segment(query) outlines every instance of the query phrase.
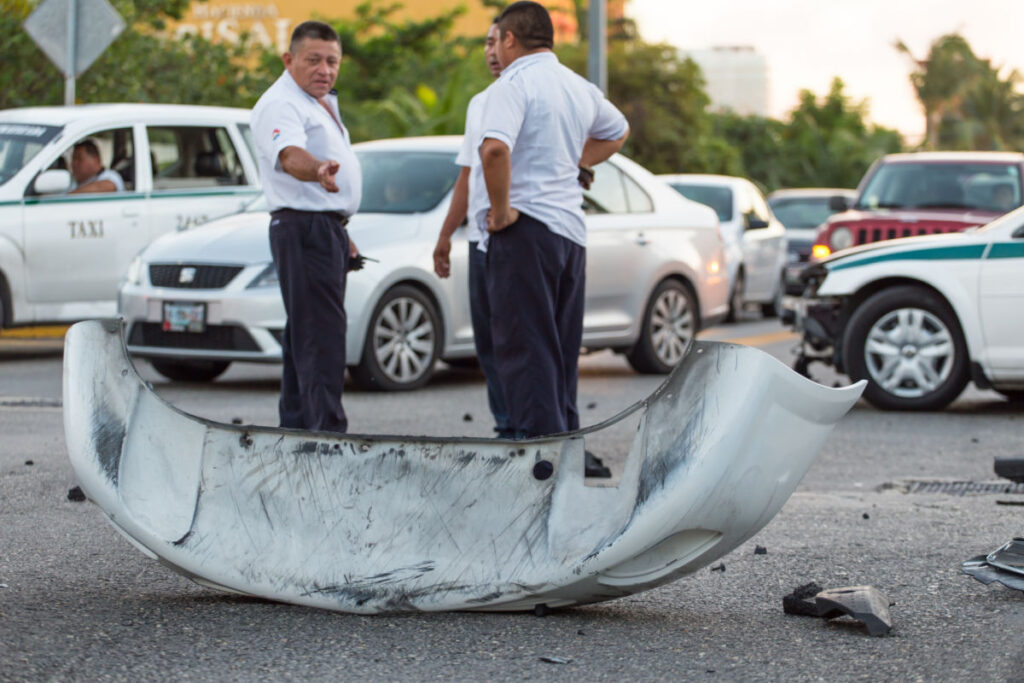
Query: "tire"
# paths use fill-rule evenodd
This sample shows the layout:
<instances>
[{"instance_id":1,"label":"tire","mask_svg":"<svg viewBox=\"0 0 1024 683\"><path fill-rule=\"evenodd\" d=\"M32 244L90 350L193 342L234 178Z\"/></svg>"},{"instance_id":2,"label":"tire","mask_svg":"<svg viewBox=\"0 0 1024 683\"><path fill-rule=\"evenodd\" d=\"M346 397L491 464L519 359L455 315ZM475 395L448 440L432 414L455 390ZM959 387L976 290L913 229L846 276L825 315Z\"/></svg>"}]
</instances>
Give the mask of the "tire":
<instances>
[{"instance_id":1,"label":"tire","mask_svg":"<svg viewBox=\"0 0 1024 683\"><path fill-rule=\"evenodd\" d=\"M785 288L784 274L777 283L777 288L770 303L762 303L760 306L762 317L766 319L775 318L781 314L783 293Z\"/></svg>"},{"instance_id":2,"label":"tire","mask_svg":"<svg viewBox=\"0 0 1024 683\"><path fill-rule=\"evenodd\" d=\"M375 307L368 326L362 357L358 365L350 368L350 373L358 385L368 390L398 391L415 389L425 384L431 377L440 354L442 329L439 315L431 299L417 288L407 285L398 285L387 291Z\"/></svg>"},{"instance_id":3,"label":"tire","mask_svg":"<svg viewBox=\"0 0 1024 683\"><path fill-rule=\"evenodd\" d=\"M656 287L647 303L638 340L634 346L627 354L628 361L636 371L646 374L668 374L683 359L687 346L698 330L698 318L695 298L688 286L677 280L665 280Z\"/></svg>"},{"instance_id":4,"label":"tire","mask_svg":"<svg viewBox=\"0 0 1024 683\"><path fill-rule=\"evenodd\" d=\"M889 410L936 410L944 408L960 394L969 380L969 365L966 344L957 318L946 302L932 291L916 286L900 286L878 292L866 300L853 312L843 338L845 366L852 380L869 380L863 396L877 408Z\"/></svg>"},{"instance_id":5,"label":"tire","mask_svg":"<svg viewBox=\"0 0 1024 683\"><path fill-rule=\"evenodd\" d=\"M149 359L150 363L157 372L169 380L180 382L211 382L225 372L231 363L227 361L190 361Z\"/></svg>"},{"instance_id":6,"label":"tire","mask_svg":"<svg viewBox=\"0 0 1024 683\"><path fill-rule=\"evenodd\" d=\"M737 277L729 297L729 310L726 318L726 322L736 322L741 317L744 310L744 298L745 276L742 270L737 272Z\"/></svg>"}]
</instances>

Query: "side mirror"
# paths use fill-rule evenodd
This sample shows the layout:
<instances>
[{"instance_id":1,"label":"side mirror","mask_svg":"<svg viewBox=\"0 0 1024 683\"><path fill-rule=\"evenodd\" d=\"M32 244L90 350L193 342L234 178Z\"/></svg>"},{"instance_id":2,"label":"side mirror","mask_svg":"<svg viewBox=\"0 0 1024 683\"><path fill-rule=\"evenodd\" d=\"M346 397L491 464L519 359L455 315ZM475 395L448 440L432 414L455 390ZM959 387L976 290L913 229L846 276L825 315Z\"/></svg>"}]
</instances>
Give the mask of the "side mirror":
<instances>
[{"instance_id":1,"label":"side mirror","mask_svg":"<svg viewBox=\"0 0 1024 683\"><path fill-rule=\"evenodd\" d=\"M746 218L746 229L751 230L769 228L769 222L764 220L761 218L751 214L748 214Z\"/></svg>"},{"instance_id":2,"label":"side mirror","mask_svg":"<svg viewBox=\"0 0 1024 683\"><path fill-rule=\"evenodd\" d=\"M60 169L43 171L36 179L33 184L33 189L35 193L41 195L65 193L71 188L72 177L69 171Z\"/></svg>"},{"instance_id":3,"label":"side mirror","mask_svg":"<svg viewBox=\"0 0 1024 683\"><path fill-rule=\"evenodd\" d=\"M836 195L829 198L829 209L833 212L837 213L847 211L850 207L850 205L845 197Z\"/></svg>"}]
</instances>

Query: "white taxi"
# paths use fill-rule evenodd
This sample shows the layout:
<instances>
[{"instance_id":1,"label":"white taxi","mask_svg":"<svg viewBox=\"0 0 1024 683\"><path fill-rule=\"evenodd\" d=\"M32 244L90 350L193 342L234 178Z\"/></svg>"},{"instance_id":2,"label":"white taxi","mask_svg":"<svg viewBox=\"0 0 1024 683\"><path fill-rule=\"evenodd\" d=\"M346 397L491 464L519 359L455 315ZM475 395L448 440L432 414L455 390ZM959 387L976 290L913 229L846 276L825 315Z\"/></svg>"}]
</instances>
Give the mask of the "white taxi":
<instances>
[{"instance_id":1,"label":"white taxi","mask_svg":"<svg viewBox=\"0 0 1024 683\"><path fill-rule=\"evenodd\" d=\"M118 284L135 255L160 234L182 230L239 211L261 192L251 148L248 110L197 106L132 104L98 104L72 107L19 108L0 111L0 327L115 315ZM90 140L104 170L117 173L124 190L78 194L71 171L74 146Z\"/></svg>"},{"instance_id":2,"label":"white taxi","mask_svg":"<svg viewBox=\"0 0 1024 683\"><path fill-rule=\"evenodd\" d=\"M980 229L878 242L840 251L831 258L807 268L802 276L808 287L791 315L804 338L796 369L806 372L808 362L817 361L832 365L855 380L869 380L863 397L881 409L939 410L955 399L970 380L982 388L994 389L1013 401L1024 401L1024 251L1024 207L1006 215Z\"/></svg>"}]
</instances>

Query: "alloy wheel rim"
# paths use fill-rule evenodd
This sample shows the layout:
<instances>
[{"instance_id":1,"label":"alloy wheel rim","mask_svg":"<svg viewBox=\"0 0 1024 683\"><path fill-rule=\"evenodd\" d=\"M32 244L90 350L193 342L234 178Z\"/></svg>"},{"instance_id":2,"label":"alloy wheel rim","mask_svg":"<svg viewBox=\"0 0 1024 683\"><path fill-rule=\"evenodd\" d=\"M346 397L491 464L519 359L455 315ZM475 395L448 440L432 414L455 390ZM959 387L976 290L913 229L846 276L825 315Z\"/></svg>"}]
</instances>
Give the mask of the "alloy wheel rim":
<instances>
[{"instance_id":1,"label":"alloy wheel rim","mask_svg":"<svg viewBox=\"0 0 1024 683\"><path fill-rule=\"evenodd\" d=\"M429 371L435 344L435 334L434 325L424 306L410 297L399 297L389 302L381 311L374 325L374 352L381 371L391 380L403 384L414 382Z\"/></svg>"},{"instance_id":2,"label":"alloy wheel rim","mask_svg":"<svg viewBox=\"0 0 1024 683\"><path fill-rule=\"evenodd\" d=\"M656 356L666 366L673 367L681 361L687 344L693 335L693 316L684 293L674 289L669 289L662 293L656 300L652 309L650 324L652 345Z\"/></svg>"},{"instance_id":3,"label":"alloy wheel rim","mask_svg":"<svg viewBox=\"0 0 1024 683\"><path fill-rule=\"evenodd\" d=\"M889 312L878 319L870 329L865 342L864 357L871 379L888 393L903 398L920 398L938 389L950 376L955 358L955 348L951 331L937 316L925 310L914 308L901 308Z\"/></svg>"}]
</instances>

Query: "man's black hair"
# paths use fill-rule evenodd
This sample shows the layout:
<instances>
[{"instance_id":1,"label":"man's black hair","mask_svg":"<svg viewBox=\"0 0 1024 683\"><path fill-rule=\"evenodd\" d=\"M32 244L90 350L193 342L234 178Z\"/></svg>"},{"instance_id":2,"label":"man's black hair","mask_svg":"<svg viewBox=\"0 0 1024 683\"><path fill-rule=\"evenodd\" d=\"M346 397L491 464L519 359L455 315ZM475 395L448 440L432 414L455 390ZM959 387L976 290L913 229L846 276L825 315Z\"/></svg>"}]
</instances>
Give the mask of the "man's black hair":
<instances>
[{"instance_id":1,"label":"man's black hair","mask_svg":"<svg viewBox=\"0 0 1024 683\"><path fill-rule=\"evenodd\" d=\"M294 54L298 44L303 40L310 38L318 40L331 41L338 43L340 47L340 38L336 31L329 25L323 22L315 21L306 21L299 24L292 33L289 45L289 52Z\"/></svg>"},{"instance_id":2,"label":"man's black hair","mask_svg":"<svg viewBox=\"0 0 1024 683\"><path fill-rule=\"evenodd\" d=\"M508 31L515 35L518 42L527 50L533 50L543 48L553 49L554 33L553 25L548 10L538 3L530 0L520 0L507 6L499 16L497 21L502 39Z\"/></svg>"},{"instance_id":3,"label":"man's black hair","mask_svg":"<svg viewBox=\"0 0 1024 683\"><path fill-rule=\"evenodd\" d=\"M101 158L98 146L97 146L96 142L90 139L85 139L76 143L73 147L74 151L80 148L83 148L87 154L97 159Z\"/></svg>"}]
</instances>

